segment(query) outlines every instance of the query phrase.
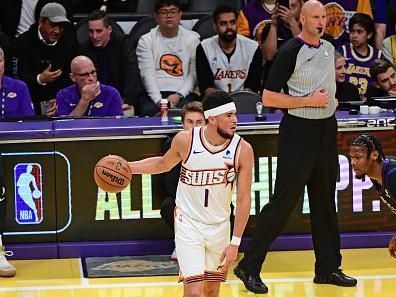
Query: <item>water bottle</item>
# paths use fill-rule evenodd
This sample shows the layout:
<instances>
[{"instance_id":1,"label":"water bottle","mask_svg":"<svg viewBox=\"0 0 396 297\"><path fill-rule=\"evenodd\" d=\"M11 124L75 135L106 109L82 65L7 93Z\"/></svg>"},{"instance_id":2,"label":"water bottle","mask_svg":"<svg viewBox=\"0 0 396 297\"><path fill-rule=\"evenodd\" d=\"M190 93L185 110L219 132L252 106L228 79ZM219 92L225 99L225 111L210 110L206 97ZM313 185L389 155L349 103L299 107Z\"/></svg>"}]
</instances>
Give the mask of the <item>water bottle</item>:
<instances>
[{"instance_id":1,"label":"water bottle","mask_svg":"<svg viewBox=\"0 0 396 297\"><path fill-rule=\"evenodd\" d=\"M161 123L168 123L168 100L166 99L161 99L160 104L161 119Z\"/></svg>"}]
</instances>

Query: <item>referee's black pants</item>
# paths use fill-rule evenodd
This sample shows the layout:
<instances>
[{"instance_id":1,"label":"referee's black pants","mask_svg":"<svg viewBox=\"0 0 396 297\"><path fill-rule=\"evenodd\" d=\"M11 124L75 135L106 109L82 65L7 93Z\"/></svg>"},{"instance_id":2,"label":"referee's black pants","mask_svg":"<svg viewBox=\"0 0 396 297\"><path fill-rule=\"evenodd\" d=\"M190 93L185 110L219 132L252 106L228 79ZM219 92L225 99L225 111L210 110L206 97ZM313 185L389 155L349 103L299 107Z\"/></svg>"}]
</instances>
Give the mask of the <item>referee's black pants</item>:
<instances>
[{"instance_id":1,"label":"referee's black pants","mask_svg":"<svg viewBox=\"0 0 396 297\"><path fill-rule=\"evenodd\" d=\"M315 267L315 275L328 275L341 265L340 240L335 203L335 188L338 170L337 135L337 124L335 116L326 119L314 120L305 119L286 114L282 119L279 130L279 141L276 179L274 193L268 204L263 207L259 215L253 234L243 258L238 265L249 274L258 274L264 261L270 245L282 230L296 205L304 190L305 185L307 185L310 209L313 244L316 258Z\"/></svg>"}]
</instances>

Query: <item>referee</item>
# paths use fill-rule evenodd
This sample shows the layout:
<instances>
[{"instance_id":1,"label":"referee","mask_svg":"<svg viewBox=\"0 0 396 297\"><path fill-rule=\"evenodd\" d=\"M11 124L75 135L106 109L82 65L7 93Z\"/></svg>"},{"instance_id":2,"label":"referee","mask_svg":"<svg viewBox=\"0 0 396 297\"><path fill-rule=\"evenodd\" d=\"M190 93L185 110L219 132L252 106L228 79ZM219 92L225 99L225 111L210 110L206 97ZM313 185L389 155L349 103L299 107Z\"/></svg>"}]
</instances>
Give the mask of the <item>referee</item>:
<instances>
[{"instance_id":1,"label":"referee","mask_svg":"<svg viewBox=\"0 0 396 297\"><path fill-rule=\"evenodd\" d=\"M314 283L331 284L342 286L356 286L356 279L346 276L339 268L341 264L340 240L334 195L338 168L337 137L337 124L335 116L336 102L335 96L336 88L335 82L334 47L328 42L320 38L324 32L326 24L326 9L319 1L310 0L303 5L300 17L302 32L297 36L287 41L279 50L270 71L263 95L263 103L269 107L281 108L287 110L281 122L279 130L278 163L274 193L268 204L263 207L243 259L233 271L243 282L247 289L255 293L266 293L268 289L259 276L260 271L270 245L282 230L303 192L307 185L310 208L312 236L316 259Z\"/></svg>"}]
</instances>

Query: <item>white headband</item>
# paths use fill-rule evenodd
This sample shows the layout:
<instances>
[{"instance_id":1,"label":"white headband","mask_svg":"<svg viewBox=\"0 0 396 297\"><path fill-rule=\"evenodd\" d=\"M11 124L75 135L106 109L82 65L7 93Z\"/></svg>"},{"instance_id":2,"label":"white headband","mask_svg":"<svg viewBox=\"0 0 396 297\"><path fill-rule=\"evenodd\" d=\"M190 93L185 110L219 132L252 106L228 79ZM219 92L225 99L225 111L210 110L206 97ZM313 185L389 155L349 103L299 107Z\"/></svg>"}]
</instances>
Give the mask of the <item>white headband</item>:
<instances>
[{"instance_id":1,"label":"white headband","mask_svg":"<svg viewBox=\"0 0 396 297\"><path fill-rule=\"evenodd\" d=\"M236 110L236 107L234 102L232 102L225 104L205 111L204 112L205 118L207 119L211 116L217 116L222 114L227 113L231 111Z\"/></svg>"}]
</instances>

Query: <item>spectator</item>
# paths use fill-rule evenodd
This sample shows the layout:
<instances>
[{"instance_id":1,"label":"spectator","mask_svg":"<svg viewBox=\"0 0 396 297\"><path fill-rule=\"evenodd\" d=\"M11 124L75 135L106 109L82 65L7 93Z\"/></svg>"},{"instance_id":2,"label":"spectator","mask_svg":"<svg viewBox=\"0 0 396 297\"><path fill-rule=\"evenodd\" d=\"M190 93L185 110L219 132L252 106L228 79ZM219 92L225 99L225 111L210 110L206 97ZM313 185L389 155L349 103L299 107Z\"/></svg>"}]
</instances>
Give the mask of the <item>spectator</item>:
<instances>
[{"instance_id":1,"label":"spectator","mask_svg":"<svg viewBox=\"0 0 396 297\"><path fill-rule=\"evenodd\" d=\"M36 113L41 115L42 110L41 106L43 102L51 100L52 107L49 113L51 116L55 111L55 96L57 91L71 83L68 75L70 62L77 52L76 41L74 38L66 38L63 32L64 24L70 22L66 17L66 11L62 5L55 3L47 3L40 12L40 17L38 23L31 26L29 30L18 37L15 41L15 55L18 59L17 70L18 77L27 83L31 94Z\"/></svg>"},{"instance_id":2,"label":"spectator","mask_svg":"<svg viewBox=\"0 0 396 297\"><path fill-rule=\"evenodd\" d=\"M71 61L71 71L70 76L74 84L59 91L56 96L57 105L58 105L57 115L62 116L66 115L73 116L123 116L121 96L115 88L102 84L97 79L97 71L92 61L87 56L78 56Z\"/></svg>"},{"instance_id":3,"label":"spectator","mask_svg":"<svg viewBox=\"0 0 396 297\"><path fill-rule=\"evenodd\" d=\"M365 96L368 84L372 82L369 72L370 66L374 60L383 57L382 52L369 44L369 43L373 43L374 27L373 21L369 15L361 13L356 13L351 19L349 23L350 27L350 42L342 46L339 50L346 59L346 80L358 86L360 95Z\"/></svg>"},{"instance_id":4,"label":"spectator","mask_svg":"<svg viewBox=\"0 0 396 297\"><path fill-rule=\"evenodd\" d=\"M158 25L149 32L141 37L138 43L136 53L141 77L147 94L143 94L139 99L139 104L140 114L152 116L159 111L159 103L162 98L167 98L171 107L181 107L186 103L194 100L193 90L196 84L195 57L195 53L196 47L199 43L199 35L180 26L182 11L178 0L159 0L155 6L155 18Z\"/></svg>"},{"instance_id":5,"label":"spectator","mask_svg":"<svg viewBox=\"0 0 396 297\"><path fill-rule=\"evenodd\" d=\"M279 5L275 11L271 16L271 25L265 28L262 33L262 53L264 58L268 61L272 60L277 50L282 44L285 41L297 35L301 32L299 18L303 1L297 0L289 0L289 8L282 5Z\"/></svg>"},{"instance_id":6,"label":"spectator","mask_svg":"<svg viewBox=\"0 0 396 297\"><path fill-rule=\"evenodd\" d=\"M360 101L360 97L359 92L357 86L345 80L345 68L346 62L345 58L339 52L335 51L335 67L336 89L336 93L335 97L339 102L354 101Z\"/></svg>"},{"instance_id":7,"label":"spectator","mask_svg":"<svg viewBox=\"0 0 396 297\"><path fill-rule=\"evenodd\" d=\"M200 91L203 96L218 90L222 90L228 93L244 89L258 93L260 86L262 67L262 57L257 42L236 33L237 12L232 8L227 6L221 6L216 9L213 14L214 22L214 29L218 34L203 41L197 48L196 60L197 68L197 75Z\"/></svg>"},{"instance_id":8,"label":"spectator","mask_svg":"<svg viewBox=\"0 0 396 297\"><path fill-rule=\"evenodd\" d=\"M67 18L70 20L72 16L72 11L71 0L2 0L0 6L0 26L5 34L12 40L14 39L23 33L29 30L30 26L38 21L40 12L44 5L51 2L55 2L61 4L66 10L67 14Z\"/></svg>"},{"instance_id":9,"label":"spectator","mask_svg":"<svg viewBox=\"0 0 396 297\"><path fill-rule=\"evenodd\" d=\"M174 233L174 214L175 202L177 186L179 180L181 168L181 163L178 164L168 172L164 173L165 187L167 198L162 202L161 207L161 217ZM192 128L205 125L205 120L202 105L200 102L194 101L188 103L184 105L182 115L182 125L184 130L188 130ZM162 147L161 151L164 155L170 147L174 136L168 138ZM173 260L177 260L176 250L174 250L171 257Z\"/></svg>"},{"instance_id":10,"label":"spectator","mask_svg":"<svg viewBox=\"0 0 396 297\"><path fill-rule=\"evenodd\" d=\"M384 56L395 65L396 65L396 0L393 0L393 2L389 7L389 19L393 21L393 24L388 25L387 28L389 29L393 29L393 30L392 34L389 34L390 36L386 38L383 42L382 49Z\"/></svg>"},{"instance_id":11,"label":"spectator","mask_svg":"<svg viewBox=\"0 0 396 297\"><path fill-rule=\"evenodd\" d=\"M125 37L114 33L107 13L100 10L98 10L91 13L88 17L89 40L81 46L80 53L90 58L94 63L98 70L97 77L100 82L114 87L120 92L124 102L129 104L122 105L126 110L132 107L128 105L136 105L137 99L135 99L136 83L140 77L135 77L138 73L133 70L133 64L136 63L135 55L132 54L132 50Z\"/></svg>"},{"instance_id":12,"label":"spectator","mask_svg":"<svg viewBox=\"0 0 396 297\"><path fill-rule=\"evenodd\" d=\"M0 47L0 93L2 97L2 101L0 115L0 121L10 117L31 116L35 114L30 96L29 91L25 83L23 82L4 75L5 65L5 60L4 51Z\"/></svg>"},{"instance_id":13,"label":"spectator","mask_svg":"<svg viewBox=\"0 0 396 297\"><path fill-rule=\"evenodd\" d=\"M277 7L277 0L253 0L248 2L241 10L238 16L237 21L237 33L254 40L257 40L261 45L261 35L264 28L271 23L271 15L276 11Z\"/></svg>"},{"instance_id":14,"label":"spectator","mask_svg":"<svg viewBox=\"0 0 396 297\"><path fill-rule=\"evenodd\" d=\"M324 4L326 8L327 20L326 33L330 34L336 41L338 46L340 46L348 41L349 27L350 27L349 22L352 16L356 13L364 13L372 17L372 10L370 0L319 0Z\"/></svg>"},{"instance_id":15,"label":"spectator","mask_svg":"<svg viewBox=\"0 0 396 297\"><path fill-rule=\"evenodd\" d=\"M386 36L388 36L396 34L396 0L376 0L375 2L374 11L375 33L375 44L378 49L383 49L383 42Z\"/></svg>"},{"instance_id":16,"label":"spectator","mask_svg":"<svg viewBox=\"0 0 396 297\"><path fill-rule=\"evenodd\" d=\"M396 67L390 61L386 60L376 59L372 64L370 68L370 73L373 83L369 85L367 94L368 100L368 104L372 105L371 97L377 97L396 96L396 71L395 73Z\"/></svg>"},{"instance_id":17,"label":"spectator","mask_svg":"<svg viewBox=\"0 0 396 297\"><path fill-rule=\"evenodd\" d=\"M382 50L385 58L392 62L394 64L396 64L396 34L395 34L386 38L383 43Z\"/></svg>"}]
</instances>

